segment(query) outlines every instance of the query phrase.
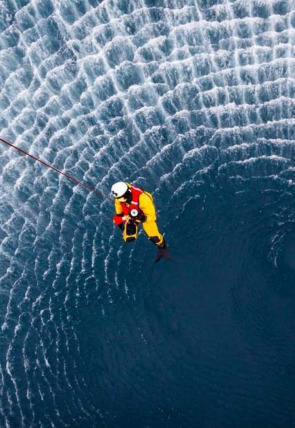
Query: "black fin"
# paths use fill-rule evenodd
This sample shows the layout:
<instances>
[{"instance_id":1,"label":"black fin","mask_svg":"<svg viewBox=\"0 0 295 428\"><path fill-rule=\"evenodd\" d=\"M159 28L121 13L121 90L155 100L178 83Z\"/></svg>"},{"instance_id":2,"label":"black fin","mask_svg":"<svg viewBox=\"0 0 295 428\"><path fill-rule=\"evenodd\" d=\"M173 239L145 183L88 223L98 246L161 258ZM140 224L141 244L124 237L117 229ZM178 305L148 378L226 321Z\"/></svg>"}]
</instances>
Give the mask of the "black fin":
<instances>
[{"instance_id":1,"label":"black fin","mask_svg":"<svg viewBox=\"0 0 295 428\"><path fill-rule=\"evenodd\" d=\"M167 246L163 247L158 247L158 251L157 256L155 260L155 262L157 262L163 258L165 258L169 260L169 261L173 261L172 260L169 250Z\"/></svg>"}]
</instances>

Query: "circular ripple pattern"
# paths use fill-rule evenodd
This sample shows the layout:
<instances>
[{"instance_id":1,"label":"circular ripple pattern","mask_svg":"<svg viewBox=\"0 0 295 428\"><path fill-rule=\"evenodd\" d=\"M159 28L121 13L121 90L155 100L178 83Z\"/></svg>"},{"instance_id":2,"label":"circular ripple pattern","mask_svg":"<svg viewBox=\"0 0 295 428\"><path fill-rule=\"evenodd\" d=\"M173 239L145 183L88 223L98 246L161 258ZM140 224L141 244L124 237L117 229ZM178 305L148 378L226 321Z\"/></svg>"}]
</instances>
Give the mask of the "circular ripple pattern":
<instances>
[{"instance_id":1,"label":"circular ripple pattern","mask_svg":"<svg viewBox=\"0 0 295 428\"><path fill-rule=\"evenodd\" d=\"M0 2L0 136L107 194L113 181L128 180L153 191L159 211L159 223L169 243L175 262L153 265L155 250L141 233L136 243L126 247L111 222L113 206L9 149L0 147L0 341L0 425L4 427L204 427L295 426L294 394L295 218L295 0L31 0L5 0Z\"/></svg>"}]
</instances>

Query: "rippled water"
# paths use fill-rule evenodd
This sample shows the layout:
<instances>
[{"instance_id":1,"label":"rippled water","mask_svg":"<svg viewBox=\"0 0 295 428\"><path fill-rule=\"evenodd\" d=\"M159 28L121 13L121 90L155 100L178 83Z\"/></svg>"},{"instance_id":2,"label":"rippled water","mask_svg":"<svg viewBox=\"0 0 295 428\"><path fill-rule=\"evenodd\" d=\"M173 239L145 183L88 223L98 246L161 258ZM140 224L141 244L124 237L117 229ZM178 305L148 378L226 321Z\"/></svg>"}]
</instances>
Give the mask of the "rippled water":
<instances>
[{"instance_id":1,"label":"rippled water","mask_svg":"<svg viewBox=\"0 0 295 428\"><path fill-rule=\"evenodd\" d=\"M154 264L155 249L142 232L135 244L123 245L119 231L112 226L113 205L5 146L0 146L0 343L0 427L138 427L295 427L295 321L295 226L295 0L36 0L0 0L0 136L8 140L108 195L113 181L128 180L154 193L161 225L175 262Z\"/></svg>"}]
</instances>

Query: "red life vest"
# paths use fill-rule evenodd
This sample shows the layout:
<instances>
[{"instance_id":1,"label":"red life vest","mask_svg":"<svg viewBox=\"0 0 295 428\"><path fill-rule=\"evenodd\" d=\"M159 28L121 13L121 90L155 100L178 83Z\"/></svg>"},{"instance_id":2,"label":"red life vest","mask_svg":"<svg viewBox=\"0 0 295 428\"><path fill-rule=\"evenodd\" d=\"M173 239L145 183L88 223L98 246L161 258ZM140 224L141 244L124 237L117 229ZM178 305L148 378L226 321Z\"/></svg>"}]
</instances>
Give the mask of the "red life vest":
<instances>
[{"instance_id":1,"label":"red life vest","mask_svg":"<svg viewBox=\"0 0 295 428\"><path fill-rule=\"evenodd\" d=\"M132 186L129 187L130 191L131 189L132 199L129 205L127 202L120 202L120 203L124 216L130 215L131 217L135 217L142 212L139 207L139 199L140 195L145 191L141 188Z\"/></svg>"}]
</instances>

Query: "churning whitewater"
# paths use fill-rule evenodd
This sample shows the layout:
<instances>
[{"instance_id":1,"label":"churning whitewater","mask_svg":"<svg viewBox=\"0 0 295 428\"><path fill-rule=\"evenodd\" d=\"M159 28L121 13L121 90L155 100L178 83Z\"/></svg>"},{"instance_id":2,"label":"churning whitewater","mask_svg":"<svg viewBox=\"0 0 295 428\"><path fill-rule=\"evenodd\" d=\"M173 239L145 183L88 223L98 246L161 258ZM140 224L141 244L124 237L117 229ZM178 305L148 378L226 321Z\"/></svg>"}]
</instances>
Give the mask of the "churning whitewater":
<instances>
[{"instance_id":1,"label":"churning whitewater","mask_svg":"<svg viewBox=\"0 0 295 428\"><path fill-rule=\"evenodd\" d=\"M113 204L0 143L0 426L5 428L66 427L144 428L295 427L295 317L295 0L0 0L0 136L109 197L113 183L125 180L152 192L157 206L159 226L168 243L174 262L154 264L155 249L141 231L136 242L124 244L119 230L112 225Z\"/></svg>"}]
</instances>

